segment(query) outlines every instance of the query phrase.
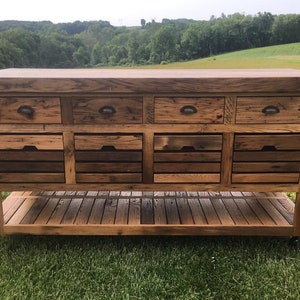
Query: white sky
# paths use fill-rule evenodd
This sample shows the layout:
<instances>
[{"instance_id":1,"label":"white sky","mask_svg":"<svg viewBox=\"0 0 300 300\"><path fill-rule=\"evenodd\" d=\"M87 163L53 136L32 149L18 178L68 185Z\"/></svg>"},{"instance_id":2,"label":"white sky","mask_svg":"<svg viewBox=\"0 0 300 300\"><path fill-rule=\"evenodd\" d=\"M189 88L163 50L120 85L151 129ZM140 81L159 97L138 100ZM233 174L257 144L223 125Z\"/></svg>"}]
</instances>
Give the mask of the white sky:
<instances>
[{"instance_id":1,"label":"white sky","mask_svg":"<svg viewBox=\"0 0 300 300\"><path fill-rule=\"evenodd\" d=\"M54 23L64 22L100 20L108 21L115 26L129 26L140 25L140 20L145 19L148 23L152 20L159 22L164 18L173 19L184 18L198 20L207 20L213 15L218 17L223 13L226 15L237 12L254 15L259 12L270 12L275 15L280 14L296 13L300 14L300 0L79 0L10 0L6 1L2 0L0 8L0 20L16 20L37 21L48 20Z\"/></svg>"}]
</instances>

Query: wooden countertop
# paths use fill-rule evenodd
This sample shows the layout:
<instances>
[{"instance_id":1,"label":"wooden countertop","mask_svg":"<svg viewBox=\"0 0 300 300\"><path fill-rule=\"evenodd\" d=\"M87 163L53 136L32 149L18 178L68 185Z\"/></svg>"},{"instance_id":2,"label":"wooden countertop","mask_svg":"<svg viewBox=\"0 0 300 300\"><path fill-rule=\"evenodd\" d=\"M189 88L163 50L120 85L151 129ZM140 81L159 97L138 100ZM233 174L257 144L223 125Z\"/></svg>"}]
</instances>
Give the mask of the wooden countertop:
<instances>
[{"instance_id":1,"label":"wooden countertop","mask_svg":"<svg viewBox=\"0 0 300 300\"><path fill-rule=\"evenodd\" d=\"M7 93L117 93L149 93L153 94L170 93L197 93L252 92L273 92L277 93L288 92L300 92L300 70L290 69L224 69L220 70L188 69L162 69L59 69L4 69L0 71L0 93Z\"/></svg>"}]
</instances>

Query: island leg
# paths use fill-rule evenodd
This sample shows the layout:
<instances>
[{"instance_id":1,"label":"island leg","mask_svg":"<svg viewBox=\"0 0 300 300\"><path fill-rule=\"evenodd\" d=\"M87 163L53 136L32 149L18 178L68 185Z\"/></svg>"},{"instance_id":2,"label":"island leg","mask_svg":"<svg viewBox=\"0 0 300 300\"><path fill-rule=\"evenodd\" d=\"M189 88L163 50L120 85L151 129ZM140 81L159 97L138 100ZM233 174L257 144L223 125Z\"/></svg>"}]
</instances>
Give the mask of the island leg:
<instances>
[{"instance_id":1,"label":"island leg","mask_svg":"<svg viewBox=\"0 0 300 300\"><path fill-rule=\"evenodd\" d=\"M296 240L296 246L300 251L300 191L298 191L296 195L296 201L294 213L294 233L293 235Z\"/></svg>"},{"instance_id":2,"label":"island leg","mask_svg":"<svg viewBox=\"0 0 300 300\"><path fill-rule=\"evenodd\" d=\"M1 195L1 191L0 193L0 236L4 234L4 216L3 207L3 203Z\"/></svg>"}]
</instances>

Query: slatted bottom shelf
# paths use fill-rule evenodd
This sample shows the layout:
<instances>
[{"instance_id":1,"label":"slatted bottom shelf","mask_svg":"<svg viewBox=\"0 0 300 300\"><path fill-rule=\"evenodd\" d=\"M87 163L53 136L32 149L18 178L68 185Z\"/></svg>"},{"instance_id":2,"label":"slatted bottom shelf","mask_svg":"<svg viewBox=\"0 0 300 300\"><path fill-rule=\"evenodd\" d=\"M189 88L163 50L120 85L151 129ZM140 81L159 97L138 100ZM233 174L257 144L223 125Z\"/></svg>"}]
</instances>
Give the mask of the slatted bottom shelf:
<instances>
[{"instance_id":1,"label":"slatted bottom shelf","mask_svg":"<svg viewBox=\"0 0 300 300\"><path fill-rule=\"evenodd\" d=\"M117 192L88 191L84 192L58 192L45 191L41 192L14 192L3 202L4 220L4 234L11 234L24 233L31 234L52 235L56 234L73 235L256 235L289 236L293 234L293 221L294 203L283 193L217 192Z\"/></svg>"}]
</instances>

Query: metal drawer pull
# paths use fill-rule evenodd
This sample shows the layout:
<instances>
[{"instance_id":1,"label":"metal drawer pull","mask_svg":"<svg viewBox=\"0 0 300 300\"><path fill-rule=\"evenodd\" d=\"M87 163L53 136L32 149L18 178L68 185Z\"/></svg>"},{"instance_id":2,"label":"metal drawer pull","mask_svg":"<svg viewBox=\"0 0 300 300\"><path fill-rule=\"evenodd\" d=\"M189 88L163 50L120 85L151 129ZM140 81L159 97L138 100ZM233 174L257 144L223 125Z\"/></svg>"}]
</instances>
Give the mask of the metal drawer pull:
<instances>
[{"instance_id":1,"label":"metal drawer pull","mask_svg":"<svg viewBox=\"0 0 300 300\"><path fill-rule=\"evenodd\" d=\"M262 112L266 115L273 115L279 113L280 113L280 109L278 107L271 105L267 106L262 109Z\"/></svg>"},{"instance_id":2,"label":"metal drawer pull","mask_svg":"<svg viewBox=\"0 0 300 300\"><path fill-rule=\"evenodd\" d=\"M31 106L27 105L23 105L19 107L17 111L20 114L30 119L32 119L34 115L35 111Z\"/></svg>"},{"instance_id":3,"label":"metal drawer pull","mask_svg":"<svg viewBox=\"0 0 300 300\"><path fill-rule=\"evenodd\" d=\"M183 106L180 110L180 111L182 114L189 115L197 113L197 108L195 106L189 105L185 105L187 106Z\"/></svg>"},{"instance_id":4,"label":"metal drawer pull","mask_svg":"<svg viewBox=\"0 0 300 300\"><path fill-rule=\"evenodd\" d=\"M114 107L110 106L104 106L99 109L99 113L105 115L112 115L116 113L116 111Z\"/></svg>"}]
</instances>

